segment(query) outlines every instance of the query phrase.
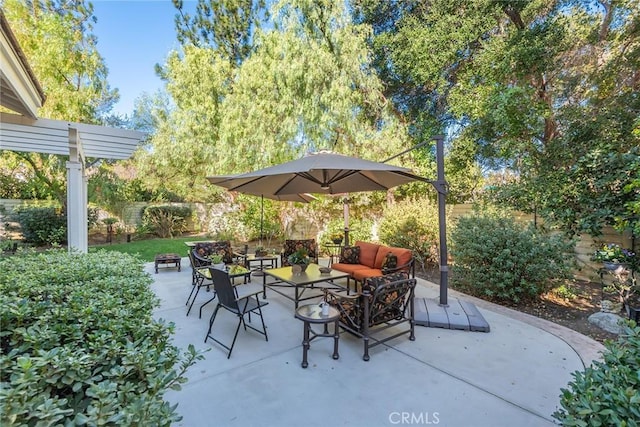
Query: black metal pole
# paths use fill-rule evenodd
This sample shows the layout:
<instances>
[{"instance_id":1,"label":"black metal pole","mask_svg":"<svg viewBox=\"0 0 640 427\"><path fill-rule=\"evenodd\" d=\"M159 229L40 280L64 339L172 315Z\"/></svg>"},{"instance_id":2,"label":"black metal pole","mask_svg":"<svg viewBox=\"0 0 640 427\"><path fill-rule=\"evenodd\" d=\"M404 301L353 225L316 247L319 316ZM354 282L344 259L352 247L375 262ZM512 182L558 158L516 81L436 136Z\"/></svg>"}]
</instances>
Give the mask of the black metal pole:
<instances>
[{"instance_id":1,"label":"black metal pole","mask_svg":"<svg viewBox=\"0 0 640 427\"><path fill-rule=\"evenodd\" d=\"M263 231L264 211L264 197L265 196L261 195L261 210L260 229L260 243L261 247L263 243Z\"/></svg>"},{"instance_id":2,"label":"black metal pole","mask_svg":"<svg viewBox=\"0 0 640 427\"><path fill-rule=\"evenodd\" d=\"M345 221L344 226L344 236L345 246L350 246L349 225L348 221L349 217L349 207L348 205L349 201L346 195L343 199L343 203L344 221Z\"/></svg>"},{"instance_id":3,"label":"black metal pole","mask_svg":"<svg viewBox=\"0 0 640 427\"><path fill-rule=\"evenodd\" d=\"M439 223L440 259L440 306L448 306L448 275L447 252L446 229L446 200L447 186L444 174L444 146L443 142L444 138L441 134L434 137L436 141L436 154L437 180L434 184L437 192Z\"/></svg>"},{"instance_id":4,"label":"black metal pole","mask_svg":"<svg viewBox=\"0 0 640 427\"><path fill-rule=\"evenodd\" d=\"M442 306L448 306L448 276L446 226L446 195L448 191L444 173L444 135L437 135L432 138L436 141L436 155L437 177L437 181L432 181L422 177L418 177L419 180L433 185L437 192L439 222L440 264L440 300L439 304ZM429 141L424 141L385 160L381 163L385 163L400 156L418 148L426 145Z\"/></svg>"}]
</instances>

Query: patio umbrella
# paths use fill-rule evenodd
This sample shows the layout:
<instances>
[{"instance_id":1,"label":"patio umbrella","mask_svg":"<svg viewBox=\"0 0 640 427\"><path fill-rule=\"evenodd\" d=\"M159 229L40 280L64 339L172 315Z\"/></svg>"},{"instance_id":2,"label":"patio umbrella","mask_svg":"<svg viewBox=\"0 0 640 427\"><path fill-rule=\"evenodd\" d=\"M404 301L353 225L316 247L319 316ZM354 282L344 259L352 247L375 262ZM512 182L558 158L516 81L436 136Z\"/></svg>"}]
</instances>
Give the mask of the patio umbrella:
<instances>
[{"instance_id":1,"label":"patio umbrella","mask_svg":"<svg viewBox=\"0 0 640 427\"><path fill-rule=\"evenodd\" d=\"M231 177L218 176L209 178L211 182L232 191L237 191L253 194L262 194L266 197L282 197L304 193L333 194L380 190L385 191L396 186L415 181L430 182L438 192L440 232L441 271L440 304L447 305L447 292L448 282L447 277L446 242L444 214L446 183L444 179L443 142L442 136L436 136L438 176L437 181L432 181L414 174L409 169L384 163L375 162L325 151L310 153L299 159ZM413 147L400 154L392 157L388 161L417 147ZM345 239L348 243L348 230L346 230Z\"/></svg>"},{"instance_id":2,"label":"patio umbrella","mask_svg":"<svg viewBox=\"0 0 640 427\"><path fill-rule=\"evenodd\" d=\"M410 169L383 163L379 163L329 152L316 152L307 155L299 159L251 172L230 177L221 176L208 178L211 182L232 191L238 191L251 194L263 194L267 197L273 198L305 193L334 194L366 191L387 190L396 186L423 179L413 174Z\"/></svg>"}]
</instances>

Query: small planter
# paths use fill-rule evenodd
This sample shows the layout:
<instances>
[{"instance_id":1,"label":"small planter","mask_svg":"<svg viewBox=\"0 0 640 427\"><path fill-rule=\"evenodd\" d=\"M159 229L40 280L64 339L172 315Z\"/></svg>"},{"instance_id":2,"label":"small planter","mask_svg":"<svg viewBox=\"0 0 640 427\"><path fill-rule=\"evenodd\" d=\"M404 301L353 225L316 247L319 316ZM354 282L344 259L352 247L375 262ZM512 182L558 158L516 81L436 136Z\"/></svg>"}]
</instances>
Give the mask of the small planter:
<instances>
[{"instance_id":1,"label":"small planter","mask_svg":"<svg viewBox=\"0 0 640 427\"><path fill-rule=\"evenodd\" d=\"M299 275L305 272L308 266L308 264L296 264L292 265L292 273L295 275Z\"/></svg>"},{"instance_id":2,"label":"small planter","mask_svg":"<svg viewBox=\"0 0 640 427\"><path fill-rule=\"evenodd\" d=\"M603 264L605 269L609 271L614 271L618 269L619 268L624 267L624 265L619 263L609 262L604 262Z\"/></svg>"},{"instance_id":3,"label":"small planter","mask_svg":"<svg viewBox=\"0 0 640 427\"><path fill-rule=\"evenodd\" d=\"M256 251L255 252L255 256L258 257L264 257L268 254L266 250L258 250Z\"/></svg>"},{"instance_id":4,"label":"small planter","mask_svg":"<svg viewBox=\"0 0 640 427\"><path fill-rule=\"evenodd\" d=\"M332 242L337 245L341 244L343 240L342 238L338 239L332 239Z\"/></svg>"}]
</instances>

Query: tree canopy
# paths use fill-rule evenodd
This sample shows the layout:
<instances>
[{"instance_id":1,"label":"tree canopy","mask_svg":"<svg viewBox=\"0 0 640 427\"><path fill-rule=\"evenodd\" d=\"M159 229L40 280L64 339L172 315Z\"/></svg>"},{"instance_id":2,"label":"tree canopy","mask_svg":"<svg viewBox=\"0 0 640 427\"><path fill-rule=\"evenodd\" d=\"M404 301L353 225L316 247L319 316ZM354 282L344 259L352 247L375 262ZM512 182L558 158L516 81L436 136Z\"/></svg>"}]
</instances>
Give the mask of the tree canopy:
<instances>
[{"instance_id":1,"label":"tree canopy","mask_svg":"<svg viewBox=\"0 0 640 427\"><path fill-rule=\"evenodd\" d=\"M410 1L357 0L355 4L356 15L361 22L369 22L375 29L376 66L387 82L388 97L416 128L430 128L425 116L448 124L453 136L452 151L463 150L462 159L472 156L488 170L512 170L514 179L500 194L511 196L498 199L524 211L534 210L576 232L598 233L603 225L638 227L637 201L640 196L636 183L640 172L636 160L639 141L637 133L640 102L638 95L640 77L640 4L635 1L560 1L446 0L430 3ZM428 108L420 108L424 99ZM462 162L463 170L470 166Z\"/></svg>"}]
</instances>

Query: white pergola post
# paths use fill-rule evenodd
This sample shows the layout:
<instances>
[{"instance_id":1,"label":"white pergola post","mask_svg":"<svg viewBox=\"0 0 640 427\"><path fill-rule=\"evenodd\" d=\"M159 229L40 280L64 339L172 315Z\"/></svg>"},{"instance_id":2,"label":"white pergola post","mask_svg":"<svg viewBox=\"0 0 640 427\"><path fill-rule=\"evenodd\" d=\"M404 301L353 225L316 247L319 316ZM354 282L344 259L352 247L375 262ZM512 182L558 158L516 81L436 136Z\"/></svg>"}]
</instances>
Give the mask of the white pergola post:
<instances>
[{"instance_id":1,"label":"white pergola post","mask_svg":"<svg viewBox=\"0 0 640 427\"><path fill-rule=\"evenodd\" d=\"M69 128L69 160L66 164L67 170L67 226L68 248L70 252L73 251L84 253L88 253L87 216L87 195L86 186L87 182L84 171L84 160L82 154L82 148L77 129L73 128Z\"/></svg>"}]
</instances>

